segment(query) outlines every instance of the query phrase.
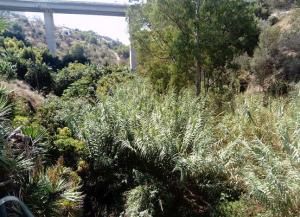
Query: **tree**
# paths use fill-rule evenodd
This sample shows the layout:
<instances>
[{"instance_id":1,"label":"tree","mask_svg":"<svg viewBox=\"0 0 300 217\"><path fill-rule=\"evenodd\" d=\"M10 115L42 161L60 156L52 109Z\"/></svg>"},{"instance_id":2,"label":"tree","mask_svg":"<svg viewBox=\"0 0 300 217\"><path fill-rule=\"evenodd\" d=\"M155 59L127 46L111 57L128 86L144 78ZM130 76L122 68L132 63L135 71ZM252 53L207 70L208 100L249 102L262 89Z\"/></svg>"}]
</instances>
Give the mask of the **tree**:
<instances>
[{"instance_id":1,"label":"tree","mask_svg":"<svg viewBox=\"0 0 300 217\"><path fill-rule=\"evenodd\" d=\"M25 35L23 31L22 26L18 25L20 24L14 23L12 25L8 27L8 28L3 34L4 37L16 38L18 40L22 40L20 41L26 42L25 37Z\"/></svg>"},{"instance_id":2,"label":"tree","mask_svg":"<svg viewBox=\"0 0 300 217\"><path fill-rule=\"evenodd\" d=\"M230 63L233 57L246 51L251 53L257 43L258 33L254 13L251 6L253 4L240 0L218 0L214 1L194 0L185 0L181 1L169 0L149 0L146 4L133 5L129 13L130 25L130 30L134 45L136 47L142 71L149 75L154 84L160 84L162 89L173 86L179 89L183 86L193 82L196 86L196 94L199 95L201 90L201 84L210 85L217 85L217 81L221 80L225 72L225 66ZM215 72L221 72L221 74L215 74Z\"/></svg>"},{"instance_id":3,"label":"tree","mask_svg":"<svg viewBox=\"0 0 300 217\"><path fill-rule=\"evenodd\" d=\"M63 62L64 66L66 66L71 62L75 62L84 63L82 64L89 62L89 61L85 54L84 48L81 44L77 43L71 47L71 48L68 54L63 58Z\"/></svg>"},{"instance_id":4,"label":"tree","mask_svg":"<svg viewBox=\"0 0 300 217\"><path fill-rule=\"evenodd\" d=\"M34 88L38 90L43 90L47 92L51 90L52 82L51 70L49 68L45 63L34 63L30 61L28 64L27 72L25 75L25 81L29 84Z\"/></svg>"},{"instance_id":5,"label":"tree","mask_svg":"<svg viewBox=\"0 0 300 217\"><path fill-rule=\"evenodd\" d=\"M68 67L66 67L61 70L59 70L55 77L55 88L54 92L58 95L62 95L65 89L67 89L70 85L76 81L80 80L84 76L88 77L92 77L90 78L95 79L102 74L101 73L100 71L98 76L97 74L97 70L93 66L81 64L82 63L70 63Z\"/></svg>"}]
</instances>

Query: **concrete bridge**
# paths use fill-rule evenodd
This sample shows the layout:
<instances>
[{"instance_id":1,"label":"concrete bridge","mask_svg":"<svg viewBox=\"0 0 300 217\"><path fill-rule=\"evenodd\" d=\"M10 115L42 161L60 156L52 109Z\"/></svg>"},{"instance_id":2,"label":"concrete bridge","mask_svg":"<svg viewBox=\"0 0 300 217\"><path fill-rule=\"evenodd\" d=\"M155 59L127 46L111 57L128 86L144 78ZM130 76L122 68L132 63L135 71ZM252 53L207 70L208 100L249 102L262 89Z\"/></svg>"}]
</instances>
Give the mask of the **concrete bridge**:
<instances>
[{"instance_id":1,"label":"concrete bridge","mask_svg":"<svg viewBox=\"0 0 300 217\"><path fill-rule=\"evenodd\" d=\"M91 2L75 1L53 0L0 0L0 10L12 11L33 12L40 12L44 13L45 26L46 30L46 41L50 51L54 56L56 53L55 26L54 24L53 13L73 14L94 15L113 16L126 17L126 11L129 5L125 4L107 3ZM132 70L135 70L137 64L135 52L132 46L130 46L130 66Z\"/></svg>"}]
</instances>

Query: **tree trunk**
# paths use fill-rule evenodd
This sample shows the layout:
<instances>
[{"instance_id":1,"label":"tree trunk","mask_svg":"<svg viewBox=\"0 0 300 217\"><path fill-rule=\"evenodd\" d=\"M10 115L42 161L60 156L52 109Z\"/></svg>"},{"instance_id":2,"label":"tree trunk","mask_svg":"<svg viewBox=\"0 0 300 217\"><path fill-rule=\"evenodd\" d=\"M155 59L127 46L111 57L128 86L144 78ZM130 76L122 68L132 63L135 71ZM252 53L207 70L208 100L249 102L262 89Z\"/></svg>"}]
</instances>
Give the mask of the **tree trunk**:
<instances>
[{"instance_id":1,"label":"tree trunk","mask_svg":"<svg viewBox=\"0 0 300 217\"><path fill-rule=\"evenodd\" d=\"M197 59L196 62L196 83L195 81L196 89L196 96L199 96L201 93L201 89L202 75L201 64L199 59Z\"/></svg>"},{"instance_id":2,"label":"tree trunk","mask_svg":"<svg viewBox=\"0 0 300 217\"><path fill-rule=\"evenodd\" d=\"M201 93L202 72L202 71L200 59L201 58L200 51L200 16L200 0L197 0L196 3L196 21L195 25L196 33L196 47L197 45L196 54L196 83L195 81L196 89L196 96L199 96Z\"/></svg>"}]
</instances>

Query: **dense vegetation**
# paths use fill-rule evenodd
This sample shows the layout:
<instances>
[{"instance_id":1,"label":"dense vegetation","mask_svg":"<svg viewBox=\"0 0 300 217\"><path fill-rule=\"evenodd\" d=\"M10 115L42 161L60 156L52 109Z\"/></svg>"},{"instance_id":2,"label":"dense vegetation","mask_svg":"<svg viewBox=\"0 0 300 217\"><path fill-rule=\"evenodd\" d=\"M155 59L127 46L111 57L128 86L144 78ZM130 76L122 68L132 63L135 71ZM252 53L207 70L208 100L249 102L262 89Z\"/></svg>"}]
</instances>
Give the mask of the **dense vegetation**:
<instances>
[{"instance_id":1,"label":"dense vegetation","mask_svg":"<svg viewBox=\"0 0 300 217\"><path fill-rule=\"evenodd\" d=\"M0 196L15 195L25 202L37 217L69 216L180 217L216 216L221 217L268 217L279 216L295 217L300 215L300 89L299 85L300 55L299 24L300 12L295 1L270 1L216 0L212 1L190 0L150 0L132 6L128 13L131 22L130 30L139 59L138 71L132 72L125 67L106 63L89 61L89 56L65 54L54 58L46 49L33 46L25 34L20 38L10 33L11 25L7 19L0 22L1 37L0 50ZM13 216L18 216L18 208L11 203L7 208Z\"/></svg>"},{"instance_id":2,"label":"dense vegetation","mask_svg":"<svg viewBox=\"0 0 300 217\"><path fill-rule=\"evenodd\" d=\"M78 50L85 55L87 60L94 64L120 64L124 65L127 64L129 56L129 51L128 46L123 45L121 42L110 39L109 37L101 36L94 32L90 31L83 31L76 29L72 29L58 26L56 29L56 40L58 55L59 57L72 58L77 49ZM3 34L6 37L13 37L26 43L30 44L35 47L45 47L45 33L43 21L37 18L31 18L30 20L24 16L18 14L5 12L0 12L2 17L8 20L10 24Z\"/></svg>"}]
</instances>

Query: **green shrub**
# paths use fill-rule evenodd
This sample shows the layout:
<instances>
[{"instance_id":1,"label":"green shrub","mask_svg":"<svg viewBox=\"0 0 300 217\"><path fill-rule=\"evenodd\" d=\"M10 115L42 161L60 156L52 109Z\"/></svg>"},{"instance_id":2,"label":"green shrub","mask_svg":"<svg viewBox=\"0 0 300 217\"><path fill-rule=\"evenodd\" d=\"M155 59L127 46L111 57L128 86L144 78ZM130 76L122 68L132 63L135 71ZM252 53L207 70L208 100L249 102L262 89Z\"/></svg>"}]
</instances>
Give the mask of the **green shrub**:
<instances>
[{"instance_id":1,"label":"green shrub","mask_svg":"<svg viewBox=\"0 0 300 217\"><path fill-rule=\"evenodd\" d=\"M61 161L52 167L47 168L45 172L40 171L36 173L30 178L23 191L24 195L24 202L28 204L35 216L40 217L58 217L63 216L72 217L81 216L82 212L81 208L82 208L84 196L79 190L80 189L81 179L77 174L68 168L64 167Z\"/></svg>"},{"instance_id":2,"label":"green shrub","mask_svg":"<svg viewBox=\"0 0 300 217\"><path fill-rule=\"evenodd\" d=\"M25 36L24 32L22 28L23 27L16 23L13 23L12 25L7 28L8 29L4 31L3 35L4 37L15 38L18 40L25 42L26 40L25 41Z\"/></svg>"},{"instance_id":3,"label":"green shrub","mask_svg":"<svg viewBox=\"0 0 300 217\"><path fill-rule=\"evenodd\" d=\"M128 81L132 80L134 77L134 75L125 71L126 72L113 72L113 73L102 77L98 82L96 91L98 96L100 97L104 95L111 94L113 94L113 90L118 87L118 86L123 85Z\"/></svg>"},{"instance_id":4,"label":"green shrub","mask_svg":"<svg viewBox=\"0 0 300 217\"><path fill-rule=\"evenodd\" d=\"M19 127L20 126L26 126L30 124L30 119L28 117L22 116L18 116L18 115L14 117L12 124L14 127L15 128Z\"/></svg>"},{"instance_id":5,"label":"green shrub","mask_svg":"<svg viewBox=\"0 0 300 217\"><path fill-rule=\"evenodd\" d=\"M73 138L72 139L72 134L69 128L65 127L66 128L58 128L58 133L54 142L54 144L58 147L60 151L67 151L65 152L72 151L82 151L84 148L84 142L82 141L77 140Z\"/></svg>"},{"instance_id":6,"label":"green shrub","mask_svg":"<svg viewBox=\"0 0 300 217\"><path fill-rule=\"evenodd\" d=\"M5 60L0 59L0 77L4 78L5 79L13 79L17 77L16 70L16 68L12 63L4 61Z\"/></svg>"},{"instance_id":7,"label":"green shrub","mask_svg":"<svg viewBox=\"0 0 300 217\"><path fill-rule=\"evenodd\" d=\"M254 56L251 62L252 70L254 71L259 83L263 86L265 90L274 89L275 83L278 82L281 84L285 83L296 82L300 80L299 72L300 68L300 46L298 38L300 37L299 31L300 9L295 9L290 11L280 18L277 24L264 29L260 36L260 40L258 48L254 51Z\"/></svg>"},{"instance_id":8,"label":"green shrub","mask_svg":"<svg viewBox=\"0 0 300 217\"><path fill-rule=\"evenodd\" d=\"M37 63L35 64L31 62L28 65L27 73L25 75L25 81L34 88L38 90L42 90L48 92L51 90L52 84L53 83L52 78L51 71L47 65L43 63L44 64Z\"/></svg>"},{"instance_id":9,"label":"green shrub","mask_svg":"<svg viewBox=\"0 0 300 217\"><path fill-rule=\"evenodd\" d=\"M63 70L58 71L57 75L55 77L55 92L57 95L61 95L65 89L66 89L70 86L69 85L76 81L80 79L85 75L90 75L92 70L94 70L94 68L89 66L90 65L85 65L81 63L70 63L68 67L61 69Z\"/></svg>"},{"instance_id":10,"label":"green shrub","mask_svg":"<svg viewBox=\"0 0 300 217\"><path fill-rule=\"evenodd\" d=\"M72 62L76 62L84 64L89 62L88 58L86 56L84 48L82 44L77 43L73 45L72 46L69 51L67 55L63 57L63 59L62 61L64 66L66 66L70 63Z\"/></svg>"},{"instance_id":11,"label":"green shrub","mask_svg":"<svg viewBox=\"0 0 300 217\"><path fill-rule=\"evenodd\" d=\"M155 209L159 204L158 193L158 189L154 189L156 188L152 186L139 186L135 188L126 193L126 199L124 215L130 217L134 217L138 216L143 217L149 217L160 216L156 214L155 213Z\"/></svg>"},{"instance_id":12,"label":"green shrub","mask_svg":"<svg viewBox=\"0 0 300 217\"><path fill-rule=\"evenodd\" d=\"M32 116L33 114L33 112L30 107L26 99L19 97L13 96L12 102L13 106L13 113L15 117L18 116L24 116L22 117Z\"/></svg>"},{"instance_id":13,"label":"green shrub","mask_svg":"<svg viewBox=\"0 0 300 217\"><path fill-rule=\"evenodd\" d=\"M201 103L188 91L179 96L173 94L160 98L148 89L149 83L137 79L118 86L114 91L112 96L107 96L94 107L90 105L81 107L76 103L72 102L62 111L68 127L74 130L76 137L84 139L87 145L88 156L97 171L111 171L110 176L115 176L120 173L130 175L126 171L134 169L148 175L152 181L156 180L164 187L163 191L178 202L178 207L174 207L173 213L179 213L178 216L196 216L194 208L188 201L196 200L199 206L209 203L211 207L215 207L219 202L221 193L225 193L234 198L238 196L241 190L238 185L232 186L234 182L225 168L226 161L222 162L214 152L214 140L211 136L209 121L206 117L210 117L203 109L204 104ZM210 207L203 208L203 213L210 213ZM205 201L195 199L198 192ZM171 206L167 201L162 201L167 207ZM189 194L189 189L195 193ZM176 190L179 194L172 194ZM185 201L184 197L190 198Z\"/></svg>"},{"instance_id":14,"label":"green shrub","mask_svg":"<svg viewBox=\"0 0 300 217\"><path fill-rule=\"evenodd\" d=\"M49 131L50 135L55 135L58 128L61 128L65 126L64 121L57 115L57 111L61 110L64 102L57 97L53 96L45 100L45 101L42 106L38 108L37 113L34 118L43 126Z\"/></svg>"},{"instance_id":15,"label":"green shrub","mask_svg":"<svg viewBox=\"0 0 300 217\"><path fill-rule=\"evenodd\" d=\"M64 91L63 96L67 98L74 97L84 97L92 99L95 98L95 86L94 82L91 77L85 76L71 84L68 88Z\"/></svg>"}]
</instances>

